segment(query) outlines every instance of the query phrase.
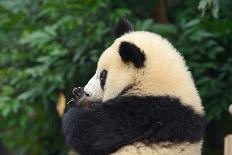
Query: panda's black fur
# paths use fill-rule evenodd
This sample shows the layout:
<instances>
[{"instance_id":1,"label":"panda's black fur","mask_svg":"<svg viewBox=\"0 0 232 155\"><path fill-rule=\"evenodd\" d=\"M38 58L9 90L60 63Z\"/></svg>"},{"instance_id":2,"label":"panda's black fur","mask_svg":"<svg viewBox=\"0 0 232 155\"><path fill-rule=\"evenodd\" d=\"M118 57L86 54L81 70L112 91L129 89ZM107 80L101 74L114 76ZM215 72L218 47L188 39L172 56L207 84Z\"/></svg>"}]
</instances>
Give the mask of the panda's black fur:
<instances>
[{"instance_id":1,"label":"panda's black fur","mask_svg":"<svg viewBox=\"0 0 232 155\"><path fill-rule=\"evenodd\" d=\"M131 96L129 97L118 97L105 102L90 109L78 108L73 108L64 115L63 124L63 132L66 138L66 142L82 155L106 155L112 153L121 147L139 141L145 141L149 143L166 142L164 141L175 142L188 142L193 143L198 142L202 139L204 132L204 124L205 120L203 116L193 111L191 107L185 106L177 99L169 96L161 97L148 96L146 97Z\"/></svg>"}]
</instances>

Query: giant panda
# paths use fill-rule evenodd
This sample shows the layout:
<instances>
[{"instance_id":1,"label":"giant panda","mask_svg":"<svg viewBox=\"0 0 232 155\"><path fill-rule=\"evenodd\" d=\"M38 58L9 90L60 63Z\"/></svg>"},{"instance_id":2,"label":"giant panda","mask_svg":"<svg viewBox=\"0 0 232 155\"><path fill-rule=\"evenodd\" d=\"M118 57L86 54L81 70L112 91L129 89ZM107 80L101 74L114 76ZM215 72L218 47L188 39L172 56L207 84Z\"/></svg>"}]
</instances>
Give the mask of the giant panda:
<instances>
[{"instance_id":1,"label":"giant panda","mask_svg":"<svg viewBox=\"0 0 232 155\"><path fill-rule=\"evenodd\" d=\"M145 31L134 31L132 25L126 18L122 18L117 24L115 30L115 39L111 46L106 49L102 54L98 62L96 72L84 88L84 94L91 102L91 106L85 107L75 106L66 112L62 121L62 129L66 142L77 154L84 155L186 155L201 155L204 132L205 121L204 110L201 104L201 100L199 96L190 72L187 67L183 57L172 45L169 41L157 34Z\"/></svg>"}]
</instances>

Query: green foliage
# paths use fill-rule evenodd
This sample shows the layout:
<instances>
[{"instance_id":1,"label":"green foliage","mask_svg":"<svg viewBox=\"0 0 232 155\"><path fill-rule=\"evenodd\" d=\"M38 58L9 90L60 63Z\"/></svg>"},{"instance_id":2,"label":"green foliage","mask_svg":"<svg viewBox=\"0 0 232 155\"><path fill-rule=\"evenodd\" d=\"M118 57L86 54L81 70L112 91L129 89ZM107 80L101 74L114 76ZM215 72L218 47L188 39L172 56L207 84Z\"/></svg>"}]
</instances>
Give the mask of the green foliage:
<instances>
[{"instance_id":1,"label":"green foliage","mask_svg":"<svg viewBox=\"0 0 232 155\"><path fill-rule=\"evenodd\" d=\"M60 119L56 111L56 106L59 94L64 93L68 100L72 87L84 85L93 73L99 56L104 49L111 44L113 40L112 29L117 19L123 16L129 16L136 28L156 32L168 38L180 51L186 58L197 84L205 107L208 120L207 137L213 137L215 133L209 127L224 129L215 140L222 141L225 134L232 130L228 122L229 118L227 111L228 106L232 103L232 75L232 43L232 13L227 10L232 10L232 4L230 0L219 1L215 0L188 1L182 2L180 0L168 1L167 10L170 23L166 25L154 22L152 18L157 1L144 1L142 6L138 0L115 1L111 0L40 0L36 1L30 0L0 0L0 120L0 130L0 138L13 153L21 155L31 154L35 155L60 154L65 154L66 151L60 129ZM210 153L211 146L208 141L206 153Z\"/></svg>"},{"instance_id":2,"label":"green foliage","mask_svg":"<svg viewBox=\"0 0 232 155\"><path fill-rule=\"evenodd\" d=\"M110 36L112 25L116 19L128 13L128 11L123 9L115 10L116 13L112 14L99 20L108 10L107 5L101 1L90 0L80 4L74 1L35 1L21 1L21 3L14 1L1 1L1 19L5 19L0 24L0 43L1 51L0 55L1 61L0 82L1 88L0 105L1 129L5 130L0 135L7 146L17 154L64 154L64 144L60 130L60 119L57 114L56 109L56 104L58 99L58 95L62 92L68 95L73 86L83 85L89 78L95 68L96 62L100 53L112 40Z\"/></svg>"}]
</instances>

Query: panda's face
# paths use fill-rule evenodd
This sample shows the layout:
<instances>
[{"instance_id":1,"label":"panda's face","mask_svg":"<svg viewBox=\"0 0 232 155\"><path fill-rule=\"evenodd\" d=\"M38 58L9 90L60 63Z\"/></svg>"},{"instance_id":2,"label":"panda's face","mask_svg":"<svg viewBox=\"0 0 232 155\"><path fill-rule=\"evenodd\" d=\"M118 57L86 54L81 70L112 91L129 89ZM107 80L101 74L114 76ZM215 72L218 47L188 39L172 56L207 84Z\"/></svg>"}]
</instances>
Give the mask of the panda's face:
<instances>
[{"instance_id":1,"label":"panda's face","mask_svg":"<svg viewBox=\"0 0 232 155\"><path fill-rule=\"evenodd\" d=\"M135 80L136 69L134 68L132 64L130 65L123 62L121 57L118 51L119 49L120 44L116 43L115 43L105 51L103 53L98 62L98 64L96 72L92 78L90 80L85 87L84 90L89 96L92 100L97 101L106 100L117 97L118 95L122 93L125 88L129 88L130 86L134 84Z\"/></svg>"}]
</instances>

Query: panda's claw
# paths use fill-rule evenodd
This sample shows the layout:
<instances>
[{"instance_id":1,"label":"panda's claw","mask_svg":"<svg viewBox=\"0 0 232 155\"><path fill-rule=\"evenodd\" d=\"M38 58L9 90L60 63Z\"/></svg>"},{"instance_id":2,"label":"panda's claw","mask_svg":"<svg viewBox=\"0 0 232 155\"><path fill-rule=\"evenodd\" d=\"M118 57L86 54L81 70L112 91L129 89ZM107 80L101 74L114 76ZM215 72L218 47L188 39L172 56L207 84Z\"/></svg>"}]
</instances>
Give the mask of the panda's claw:
<instances>
[{"instance_id":1,"label":"panda's claw","mask_svg":"<svg viewBox=\"0 0 232 155\"><path fill-rule=\"evenodd\" d=\"M69 105L71 103L75 102L75 100L76 99L72 98L71 99L68 103L67 101L67 105Z\"/></svg>"}]
</instances>

